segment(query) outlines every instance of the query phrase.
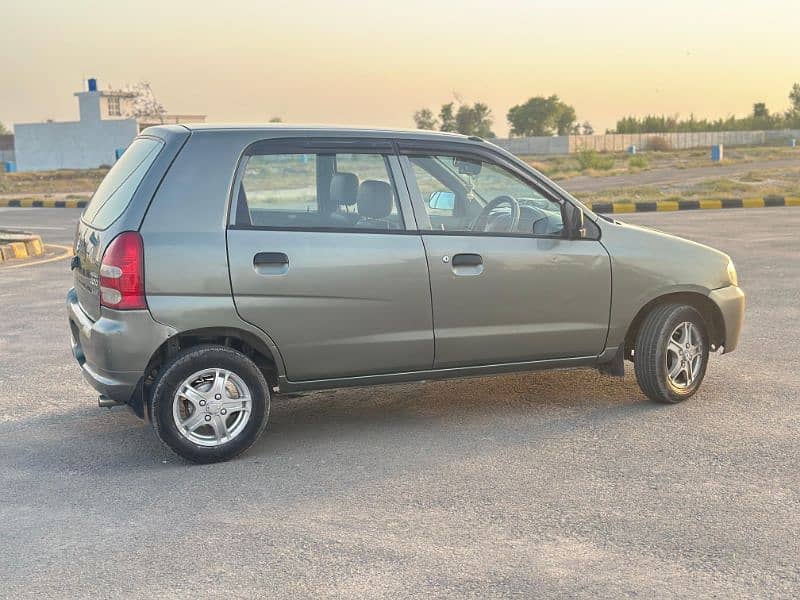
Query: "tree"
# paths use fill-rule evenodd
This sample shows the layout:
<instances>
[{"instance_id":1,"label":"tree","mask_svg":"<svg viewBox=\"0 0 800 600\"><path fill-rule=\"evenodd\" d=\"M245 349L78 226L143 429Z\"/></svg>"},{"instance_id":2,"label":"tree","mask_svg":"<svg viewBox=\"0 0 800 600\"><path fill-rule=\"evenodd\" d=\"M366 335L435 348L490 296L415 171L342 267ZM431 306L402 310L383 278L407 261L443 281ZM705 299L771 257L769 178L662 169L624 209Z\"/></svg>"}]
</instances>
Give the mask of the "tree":
<instances>
[{"instance_id":1,"label":"tree","mask_svg":"<svg viewBox=\"0 0 800 600\"><path fill-rule=\"evenodd\" d=\"M426 108L418 110L414 113L413 118L417 129L428 130L435 130L438 123L438 121L431 110Z\"/></svg>"},{"instance_id":2,"label":"tree","mask_svg":"<svg viewBox=\"0 0 800 600\"><path fill-rule=\"evenodd\" d=\"M582 129L583 135L594 135L595 132L593 127L589 121L587 119L582 125Z\"/></svg>"},{"instance_id":3,"label":"tree","mask_svg":"<svg viewBox=\"0 0 800 600\"><path fill-rule=\"evenodd\" d=\"M786 113L787 127L800 127L800 83L794 83L794 84L789 94L789 98L791 103L789 108Z\"/></svg>"},{"instance_id":4,"label":"tree","mask_svg":"<svg viewBox=\"0 0 800 600\"><path fill-rule=\"evenodd\" d=\"M270 118L269 121L271 123L283 123L283 119L280 117L275 116L275 117Z\"/></svg>"},{"instance_id":5,"label":"tree","mask_svg":"<svg viewBox=\"0 0 800 600\"><path fill-rule=\"evenodd\" d=\"M438 127L441 132L453 132L486 138L492 138L496 137L491 129L493 122L491 110L485 103L477 102L472 105L464 104L458 99L459 105L456 111L456 102L450 102L442 105L440 109L438 119L430 109L424 108L416 111L413 116L414 121L418 129L434 130Z\"/></svg>"},{"instance_id":6,"label":"tree","mask_svg":"<svg viewBox=\"0 0 800 600\"><path fill-rule=\"evenodd\" d=\"M439 115L440 123L440 131L447 132L456 132L456 122L454 110L454 103L450 101L450 103L442 105Z\"/></svg>"},{"instance_id":7,"label":"tree","mask_svg":"<svg viewBox=\"0 0 800 600\"><path fill-rule=\"evenodd\" d=\"M791 110L798 112L800 112L800 83L794 83L789 95L789 98L791 102Z\"/></svg>"},{"instance_id":8,"label":"tree","mask_svg":"<svg viewBox=\"0 0 800 600\"><path fill-rule=\"evenodd\" d=\"M753 115L752 115L754 119L765 119L765 120L769 118L769 112L767 108L765 103L761 102L753 104Z\"/></svg>"},{"instance_id":9,"label":"tree","mask_svg":"<svg viewBox=\"0 0 800 600\"><path fill-rule=\"evenodd\" d=\"M133 117L160 117L163 123L163 117L167 112L164 106L157 100L149 82L143 81L123 91L130 91L135 95L132 104L132 108L126 116Z\"/></svg>"},{"instance_id":10,"label":"tree","mask_svg":"<svg viewBox=\"0 0 800 600\"><path fill-rule=\"evenodd\" d=\"M455 128L457 132L465 135L478 136L484 138L492 138L496 137L491 128L493 121L490 108L485 103L477 102L471 106L467 104L462 104L457 111L455 119Z\"/></svg>"},{"instance_id":11,"label":"tree","mask_svg":"<svg viewBox=\"0 0 800 600\"><path fill-rule=\"evenodd\" d=\"M558 135L568 135L570 131L576 122L577 118L575 110L572 106L567 105L563 103L560 103L558 115L556 122L556 127Z\"/></svg>"},{"instance_id":12,"label":"tree","mask_svg":"<svg viewBox=\"0 0 800 600\"><path fill-rule=\"evenodd\" d=\"M575 109L560 100L556 94L548 97L538 96L531 98L523 104L511 107L507 114L508 121L511 126L511 136L544 136L556 134L567 135L573 130L577 119Z\"/></svg>"},{"instance_id":13,"label":"tree","mask_svg":"<svg viewBox=\"0 0 800 600\"><path fill-rule=\"evenodd\" d=\"M0 122L0 135L8 135L12 133L6 128L2 122Z\"/></svg>"}]
</instances>

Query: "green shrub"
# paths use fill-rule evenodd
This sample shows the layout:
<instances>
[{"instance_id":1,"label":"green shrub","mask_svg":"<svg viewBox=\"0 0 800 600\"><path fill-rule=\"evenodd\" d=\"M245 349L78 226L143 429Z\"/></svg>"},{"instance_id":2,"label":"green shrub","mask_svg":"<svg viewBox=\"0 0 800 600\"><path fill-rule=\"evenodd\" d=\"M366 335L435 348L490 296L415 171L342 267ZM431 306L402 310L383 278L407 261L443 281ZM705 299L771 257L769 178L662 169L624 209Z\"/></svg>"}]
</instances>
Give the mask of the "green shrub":
<instances>
[{"instance_id":1,"label":"green shrub","mask_svg":"<svg viewBox=\"0 0 800 600\"><path fill-rule=\"evenodd\" d=\"M601 154L595 150L583 150L577 153L577 158L581 171L589 169L604 170L610 170L614 165L614 159L613 155L605 155Z\"/></svg>"},{"instance_id":2,"label":"green shrub","mask_svg":"<svg viewBox=\"0 0 800 600\"><path fill-rule=\"evenodd\" d=\"M650 164L646 156L637 154L630 156L628 166L629 164L629 168L645 168Z\"/></svg>"}]
</instances>

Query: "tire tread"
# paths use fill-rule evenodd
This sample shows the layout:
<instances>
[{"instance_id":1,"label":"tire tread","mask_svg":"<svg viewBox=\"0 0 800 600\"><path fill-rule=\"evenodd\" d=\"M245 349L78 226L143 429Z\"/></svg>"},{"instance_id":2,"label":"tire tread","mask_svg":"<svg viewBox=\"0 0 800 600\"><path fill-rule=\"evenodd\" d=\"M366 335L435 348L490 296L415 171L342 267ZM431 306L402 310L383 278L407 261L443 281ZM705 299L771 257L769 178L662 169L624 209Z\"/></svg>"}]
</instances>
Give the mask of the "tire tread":
<instances>
[{"instance_id":1,"label":"tire tread","mask_svg":"<svg viewBox=\"0 0 800 600\"><path fill-rule=\"evenodd\" d=\"M637 381L643 393L652 400L663 403L675 403L683 401L695 393L703 379L708 360L708 345L704 322L699 312L690 305L669 303L657 306L647 315L638 332L635 344L634 369ZM679 393L672 389L659 371L662 348L665 339L671 332L675 318L683 311L688 311L687 316L691 316L693 321L701 327L705 354L698 382L687 393Z\"/></svg>"}]
</instances>

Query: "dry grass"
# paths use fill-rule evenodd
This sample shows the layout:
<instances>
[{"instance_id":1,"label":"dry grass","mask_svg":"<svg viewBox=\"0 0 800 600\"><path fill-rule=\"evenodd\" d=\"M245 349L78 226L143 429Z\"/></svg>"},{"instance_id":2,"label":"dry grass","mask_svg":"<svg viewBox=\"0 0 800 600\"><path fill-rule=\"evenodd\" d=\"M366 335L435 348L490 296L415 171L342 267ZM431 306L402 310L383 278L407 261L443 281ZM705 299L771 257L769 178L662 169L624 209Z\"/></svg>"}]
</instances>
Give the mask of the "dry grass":
<instances>
[{"instance_id":1,"label":"dry grass","mask_svg":"<svg viewBox=\"0 0 800 600\"><path fill-rule=\"evenodd\" d=\"M578 154L547 157L539 156L522 156L523 160L541 172L556 180L568 179L579 175L597 177L623 174L633 171L649 170L669 167L681 169L735 164L800 157L800 150L787 147L758 146L760 147L739 147L725 148L725 159L723 163L711 162L709 149L699 149L663 152L641 152L633 156L624 152L604 153L603 156L612 157L613 163L609 168L604 170L582 169Z\"/></svg>"},{"instance_id":2,"label":"dry grass","mask_svg":"<svg viewBox=\"0 0 800 600\"><path fill-rule=\"evenodd\" d=\"M676 184L656 186L622 187L593 192L576 193L575 196L584 201L591 202L639 202L663 200L694 199L761 198L768 195L777 195L787 197L800 197L800 169L782 169L748 173L738 178L719 178L691 184Z\"/></svg>"},{"instance_id":3,"label":"dry grass","mask_svg":"<svg viewBox=\"0 0 800 600\"><path fill-rule=\"evenodd\" d=\"M64 170L37 172L13 173L6 173L0 180L0 193L9 194L38 194L61 193L91 194L98 186L108 171L107 167L87 170Z\"/></svg>"}]
</instances>

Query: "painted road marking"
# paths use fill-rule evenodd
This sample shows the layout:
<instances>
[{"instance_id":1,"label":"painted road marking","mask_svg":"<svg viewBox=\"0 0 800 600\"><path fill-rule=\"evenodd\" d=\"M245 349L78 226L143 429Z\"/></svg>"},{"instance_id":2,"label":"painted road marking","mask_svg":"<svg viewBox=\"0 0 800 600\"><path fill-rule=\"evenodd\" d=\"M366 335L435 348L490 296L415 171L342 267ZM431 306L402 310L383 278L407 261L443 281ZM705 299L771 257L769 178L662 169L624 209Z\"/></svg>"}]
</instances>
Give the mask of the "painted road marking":
<instances>
[{"instance_id":1,"label":"painted road marking","mask_svg":"<svg viewBox=\"0 0 800 600\"><path fill-rule=\"evenodd\" d=\"M72 247L54 244L46 244L44 248L56 248L64 251L63 253L57 256L42 260L1 267L0 270L14 269L33 266L57 261L72 257Z\"/></svg>"}]
</instances>

